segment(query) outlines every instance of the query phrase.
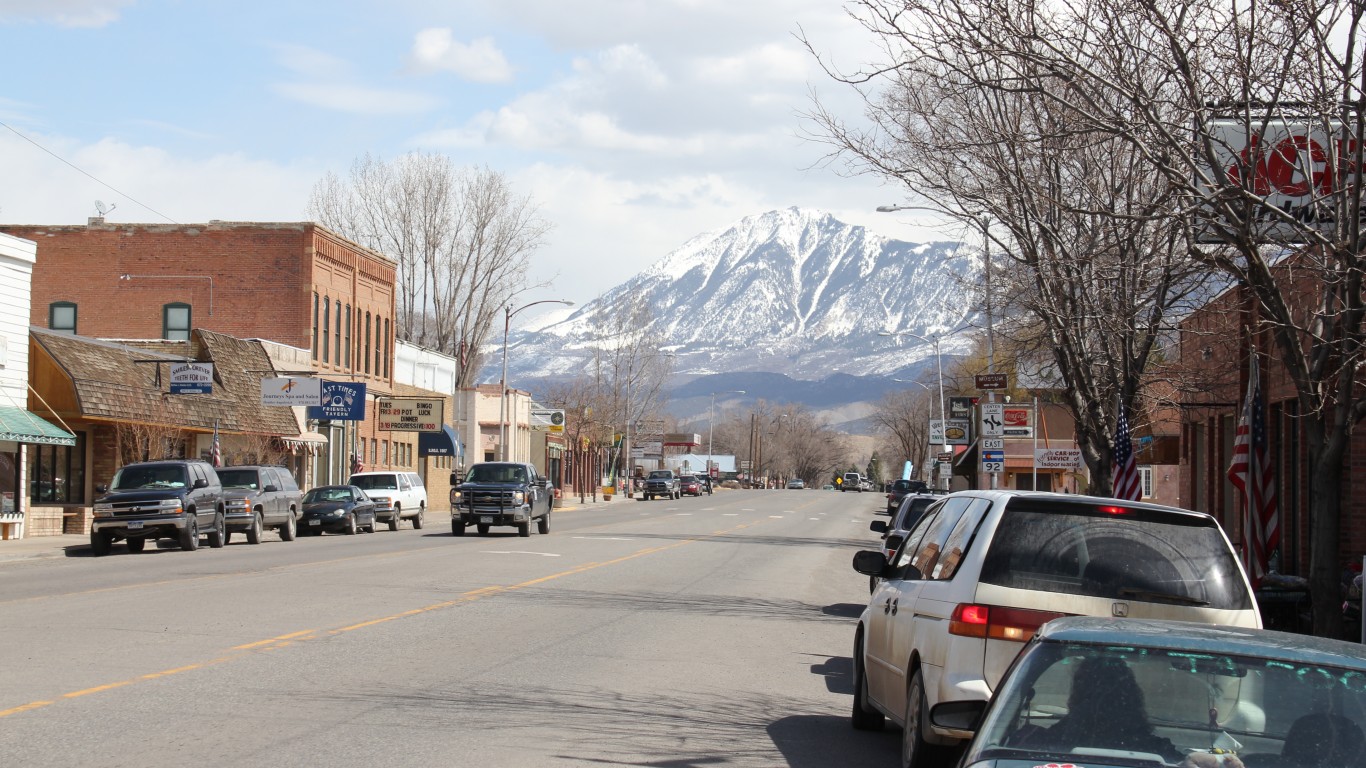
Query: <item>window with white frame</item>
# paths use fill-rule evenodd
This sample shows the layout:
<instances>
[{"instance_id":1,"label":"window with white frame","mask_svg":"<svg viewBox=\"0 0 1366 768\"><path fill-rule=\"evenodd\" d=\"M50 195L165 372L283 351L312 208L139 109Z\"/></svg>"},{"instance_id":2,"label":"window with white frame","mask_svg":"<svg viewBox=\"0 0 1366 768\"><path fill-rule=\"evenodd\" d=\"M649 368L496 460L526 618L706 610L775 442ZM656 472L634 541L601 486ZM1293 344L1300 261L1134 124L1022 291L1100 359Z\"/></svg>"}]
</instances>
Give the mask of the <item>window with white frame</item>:
<instances>
[{"instance_id":1,"label":"window with white frame","mask_svg":"<svg viewBox=\"0 0 1366 768\"><path fill-rule=\"evenodd\" d=\"M1147 466L1140 466L1138 469L1142 492L1142 498L1151 498L1153 495L1153 477L1152 468Z\"/></svg>"}]
</instances>

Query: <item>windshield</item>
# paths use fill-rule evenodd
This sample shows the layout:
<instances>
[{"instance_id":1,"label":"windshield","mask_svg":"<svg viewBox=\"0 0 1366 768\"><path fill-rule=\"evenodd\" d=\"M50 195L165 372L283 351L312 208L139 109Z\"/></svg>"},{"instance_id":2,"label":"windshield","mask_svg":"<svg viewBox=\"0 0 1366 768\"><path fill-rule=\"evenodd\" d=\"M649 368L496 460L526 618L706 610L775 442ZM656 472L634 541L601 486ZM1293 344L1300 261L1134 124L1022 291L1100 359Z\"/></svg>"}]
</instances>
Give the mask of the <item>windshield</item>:
<instances>
[{"instance_id":1,"label":"windshield","mask_svg":"<svg viewBox=\"0 0 1366 768\"><path fill-rule=\"evenodd\" d=\"M527 474L525 468L519 465L486 464L473 466L466 478L466 482L509 483L524 483L527 479Z\"/></svg>"},{"instance_id":2,"label":"windshield","mask_svg":"<svg viewBox=\"0 0 1366 768\"><path fill-rule=\"evenodd\" d=\"M180 465L165 465L163 466L130 466L120 469L115 476L110 489L116 491L136 489L159 489L182 488L187 487L187 475L184 467Z\"/></svg>"},{"instance_id":3,"label":"windshield","mask_svg":"<svg viewBox=\"0 0 1366 768\"><path fill-rule=\"evenodd\" d=\"M352 491L346 487L319 487L310 490L303 499L304 504L332 502L344 502L352 500Z\"/></svg>"},{"instance_id":4,"label":"windshield","mask_svg":"<svg viewBox=\"0 0 1366 768\"><path fill-rule=\"evenodd\" d=\"M397 490L397 479L395 475L389 474L382 474L378 475L370 475L352 476L351 481L354 486L367 490Z\"/></svg>"},{"instance_id":5,"label":"windshield","mask_svg":"<svg viewBox=\"0 0 1366 768\"><path fill-rule=\"evenodd\" d=\"M1235 558L1216 522L1209 518L1134 507L1101 507L1088 504L1014 499L1003 514L983 563L981 582L1013 588L1106 598L1238 610L1251 608L1251 598Z\"/></svg>"},{"instance_id":6,"label":"windshield","mask_svg":"<svg viewBox=\"0 0 1366 768\"><path fill-rule=\"evenodd\" d=\"M671 471L665 470L657 470L651 472L649 475L649 479L673 479L673 475Z\"/></svg>"},{"instance_id":7,"label":"windshield","mask_svg":"<svg viewBox=\"0 0 1366 768\"><path fill-rule=\"evenodd\" d=\"M257 490L260 486L258 473L254 470L242 470L220 469L218 473L222 487L243 488Z\"/></svg>"},{"instance_id":8,"label":"windshield","mask_svg":"<svg viewBox=\"0 0 1366 768\"><path fill-rule=\"evenodd\" d=\"M1188 751L1220 749L1237 753L1248 765L1344 768L1366 764L1366 673L1357 670L1212 652L1172 651L1131 645L1112 647L1084 644L1040 643L1032 647L996 695L997 700L963 764L984 760L1022 760L1024 765L1068 762L1144 766L1180 764Z\"/></svg>"}]
</instances>

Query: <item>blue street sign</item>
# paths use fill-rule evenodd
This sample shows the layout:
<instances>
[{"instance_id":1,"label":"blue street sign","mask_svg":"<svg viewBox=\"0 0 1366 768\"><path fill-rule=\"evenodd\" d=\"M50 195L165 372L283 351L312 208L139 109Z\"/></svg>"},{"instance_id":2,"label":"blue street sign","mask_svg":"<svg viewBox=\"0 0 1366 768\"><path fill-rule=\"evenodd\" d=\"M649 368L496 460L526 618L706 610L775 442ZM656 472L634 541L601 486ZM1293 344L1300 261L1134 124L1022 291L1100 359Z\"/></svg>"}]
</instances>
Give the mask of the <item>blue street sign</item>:
<instances>
[{"instance_id":1,"label":"blue street sign","mask_svg":"<svg viewBox=\"0 0 1366 768\"><path fill-rule=\"evenodd\" d=\"M324 405L318 406L308 406L307 417L311 419L326 420L346 420L363 421L365 416L366 385L362 383L322 381L320 387Z\"/></svg>"}]
</instances>

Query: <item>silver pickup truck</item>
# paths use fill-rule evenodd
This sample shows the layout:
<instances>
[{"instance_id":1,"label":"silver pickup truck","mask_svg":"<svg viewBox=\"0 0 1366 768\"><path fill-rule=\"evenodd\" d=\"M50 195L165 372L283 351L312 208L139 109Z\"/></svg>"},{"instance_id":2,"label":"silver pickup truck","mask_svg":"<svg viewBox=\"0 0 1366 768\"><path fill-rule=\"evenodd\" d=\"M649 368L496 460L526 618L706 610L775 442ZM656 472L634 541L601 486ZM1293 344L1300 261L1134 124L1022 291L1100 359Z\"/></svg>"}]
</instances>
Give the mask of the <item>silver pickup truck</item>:
<instances>
[{"instance_id":1,"label":"silver pickup truck","mask_svg":"<svg viewBox=\"0 0 1366 768\"><path fill-rule=\"evenodd\" d=\"M643 493L643 500L651 500L657 497L676 499L681 498L681 484L679 479L672 470L652 470L646 478Z\"/></svg>"},{"instance_id":2,"label":"silver pickup truck","mask_svg":"<svg viewBox=\"0 0 1366 768\"><path fill-rule=\"evenodd\" d=\"M535 520L539 534L550 533L550 515L553 503L553 489L549 480L538 473L534 465L518 462L486 462L473 465L459 484L454 483L451 492L452 534L463 537L466 527L473 525L480 535L486 535L491 526L515 526L522 537L530 536L530 523Z\"/></svg>"}]
</instances>

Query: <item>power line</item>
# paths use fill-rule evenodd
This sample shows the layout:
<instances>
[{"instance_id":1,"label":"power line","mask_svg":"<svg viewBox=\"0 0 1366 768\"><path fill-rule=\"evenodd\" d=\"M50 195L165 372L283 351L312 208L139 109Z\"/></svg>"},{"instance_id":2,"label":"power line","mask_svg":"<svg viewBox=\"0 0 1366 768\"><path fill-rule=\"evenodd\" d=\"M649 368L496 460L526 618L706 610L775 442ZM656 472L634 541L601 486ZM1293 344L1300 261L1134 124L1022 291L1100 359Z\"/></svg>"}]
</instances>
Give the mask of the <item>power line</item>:
<instances>
[{"instance_id":1,"label":"power line","mask_svg":"<svg viewBox=\"0 0 1366 768\"><path fill-rule=\"evenodd\" d=\"M131 201L156 215L174 224L181 223L134 198L100 179L57 154L1 120L0 125L7 129L25 141L31 144L69 167L119 195Z\"/></svg>"}]
</instances>

